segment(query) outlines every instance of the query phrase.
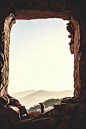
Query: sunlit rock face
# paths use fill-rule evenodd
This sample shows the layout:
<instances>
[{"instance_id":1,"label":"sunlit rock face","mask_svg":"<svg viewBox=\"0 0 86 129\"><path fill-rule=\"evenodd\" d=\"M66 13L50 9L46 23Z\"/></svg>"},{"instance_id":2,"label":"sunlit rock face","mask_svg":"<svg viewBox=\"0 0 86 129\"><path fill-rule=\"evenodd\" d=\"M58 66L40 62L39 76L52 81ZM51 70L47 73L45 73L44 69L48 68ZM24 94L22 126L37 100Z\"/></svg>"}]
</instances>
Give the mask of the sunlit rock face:
<instances>
[{"instance_id":1,"label":"sunlit rock face","mask_svg":"<svg viewBox=\"0 0 86 129\"><path fill-rule=\"evenodd\" d=\"M86 35L86 18L85 13L86 15L86 9L84 1L66 0L36 0L19 0L15 1L11 0L4 0L0 2L0 54L0 97L1 95L0 102L0 129L25 129L29 128L34 129L40 128L41 129L53 128L58 129L56 128L63 129L63 128L70 129L85 129L86 127L86 121L85 123L86 115ZM61 18L64 20L69 20L69 23L67 29L69 31L70 35L69 37L73 46L71 47L73 48L72 53L74 53L74 97L72 98L65 98L60 104L54 105L54 108L48 112L38 115L37 116L35 112L33 117L30 117L29 114L21 119L17 113L11 108L8 106L6 106L7 101L6 100L2 98L2 96L6 98L6 97L8 93L9 71L9 47L11 26L15 23L15 18L18 19L25 19L30 20L28 19L47 18ZM18 109L20 113L20 109L16 106Z\"/></svg>"}]
</instances>

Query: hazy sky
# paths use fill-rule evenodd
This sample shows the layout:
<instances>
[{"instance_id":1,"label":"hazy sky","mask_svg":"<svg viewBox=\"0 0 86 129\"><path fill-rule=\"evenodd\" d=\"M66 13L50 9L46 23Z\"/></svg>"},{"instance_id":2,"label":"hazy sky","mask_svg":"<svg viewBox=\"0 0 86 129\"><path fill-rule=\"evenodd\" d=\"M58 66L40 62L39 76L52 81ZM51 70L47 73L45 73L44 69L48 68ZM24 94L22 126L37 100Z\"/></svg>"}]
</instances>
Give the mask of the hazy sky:
<instances>
[{"instance_id":1,"label":"hazy sky","mask_svg":"<svg viewBox=\"0 0 86 129\"><path fill-rule=\"evenodd\" d=\"M14 24L11 30L10 48L9 77L9 91L10 93L14 93L16 92L34 89L37 90L51 90L55 91L60 90L73 90L73 68L74 62L73 64L74 59L70 52L69 45L70 40L68 37L69 34L66 29L66 23L68 23L68 21L64 21L61 19L52 18L54 19L46 19L26 20L18 20L17 19L16 24Z\"/></svg>"}]
</instances>

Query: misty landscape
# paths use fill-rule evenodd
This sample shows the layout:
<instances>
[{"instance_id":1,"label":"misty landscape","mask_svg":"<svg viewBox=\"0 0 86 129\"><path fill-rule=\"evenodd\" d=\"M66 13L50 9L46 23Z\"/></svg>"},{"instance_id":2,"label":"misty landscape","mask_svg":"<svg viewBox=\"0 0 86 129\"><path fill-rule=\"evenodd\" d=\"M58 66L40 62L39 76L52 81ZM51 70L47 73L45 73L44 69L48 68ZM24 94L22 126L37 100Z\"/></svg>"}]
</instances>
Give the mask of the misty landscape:
<instances>
[{"instance_id":1,"label":"misty landscape","mask_svg":"<svg viewBox=\"0 0 86 129\"><path fill-rule=\"evenodd\" d=\"M33 90L29 90L27 91L19 92L15 94L12 94L12 96L20 101L22 105L23 105L28 109L34 106L35 104L36 106L39 102L43 102L50 99L57 99L59 100L60 98L67 97L72 97L73 95L73 91L72 90L58 91L53 91L39 90L37 91ZM52 100L54 101L56 100Z\"/></svg>"},{"instance_id":2,"label":"misty landscape","mask_svg":"<svg viewBox=\"0 0 86 129\"><path fill-rule=\"evenodd\" d=\"M16 27L15 24L12 28L11 33L11 37L10 42L11 40L10 53L10 62L9 80L10 92L13 97L19 100L21 104L25 106L28 110L32 110L39 109L39 107L38 103L43 102L46 108L51 107L52 107L54 103L56 103L60 102L60 99L64 97L72 97L73 95L73 76L72 78L73 73L74 57L70 55L70 50L68 44L64 44L70 42L70 39L68 39L69 32L67 32L66 27L67 22L68 24L68 20L64 21L61 19L54 18L50 19L44 19L28 20L30 21L24 20L25 21L20 20L16 20ZM42 90L40 90L40 85L42 88ZM28 89L31 87L30 91ZM16 74L16 70L17 72L17 77ZM48 91L48 90L52 90L53 91ZM22 50L24 51L22 54ZM18 86L15 85L17 84ZM19 91L21 90L22 92Z\"/></svg>"}]
</instances>

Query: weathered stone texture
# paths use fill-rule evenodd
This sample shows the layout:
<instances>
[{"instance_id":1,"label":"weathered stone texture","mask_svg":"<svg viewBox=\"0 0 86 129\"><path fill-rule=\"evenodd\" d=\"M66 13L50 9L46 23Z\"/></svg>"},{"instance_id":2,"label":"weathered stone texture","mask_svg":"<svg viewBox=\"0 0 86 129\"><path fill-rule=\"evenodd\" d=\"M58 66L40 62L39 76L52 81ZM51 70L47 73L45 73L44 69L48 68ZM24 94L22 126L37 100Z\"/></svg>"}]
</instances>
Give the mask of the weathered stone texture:
<instances>
[{"instance_id":1,"label":"weathered stone texture","mask_svg":"<svg viewBox=\"0 0 86 129\"><path fill-rule=\"evenodd\" d=\"M2 33L2 41L1 45L2 45L4 50L3 51L2 53L1 51L1 56L2 60L1 65L1 74L2 78L1 89L1 93L0 91L1 96L6 95L8 93L8 89L9 77L9 49L10 37L10 33L12 25L13 24L15 20L15 16L12 14L10 14L5 20L4 25L4 29Z\"/></svg>"},{"instance_id":2,"label":"weathered stone texture","mask_svg":"<svg viewBox=\"0 0 86 129\"><path fill-rule=\"evenodd\" d=\"M74 39L74 95L77 99L78 98L80 97L81 87L80 75L79 71L80 73L79 68L79 62L81 58L81 54L83 53L79 52L80 44L80 27L78 21L75 21L72 17L72 22L74 26L75 30Z\"/></svg>"}]
</instances>

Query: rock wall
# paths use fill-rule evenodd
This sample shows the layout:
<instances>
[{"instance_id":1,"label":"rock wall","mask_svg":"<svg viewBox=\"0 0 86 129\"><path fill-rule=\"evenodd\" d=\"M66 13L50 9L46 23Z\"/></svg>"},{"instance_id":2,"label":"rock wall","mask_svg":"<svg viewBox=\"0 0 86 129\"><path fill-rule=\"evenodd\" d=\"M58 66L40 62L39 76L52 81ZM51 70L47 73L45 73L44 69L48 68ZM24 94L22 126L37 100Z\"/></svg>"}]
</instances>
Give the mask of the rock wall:
<instances>
[{"instance_id":1,"label":"rock wall","mask_svg":"<svg viewBox=\"0 0 86 129\"><path fill-rule=\"evenodd\" d=\"M82 52L81 57L79 70L80 72L81 86L81 97L85 104L86 104L86 100L85 102L86 98L86 36L85 38L86 30L86 23L84 23L83 22L86 22L86 17L85 20L82 22L83 24L82 25L80 29L80 42L81 40L80 45L80 46L79 50L81 54Z\"/></svg>"},{"instance_id":2,"label":"rock wall","mask_svg":"<svg viewBox=\"0 0 86 129\"><path fill-rule=\"evenodd\" d=\"M5 17L4 28L2 34L2 42L1 46L2 44L4 51L3 49L3 54L1 51L1 59L2 57L1 68L2 68L1 71L2 80L0 81L2 81L1 85L0 89L1 87L0 91L2 92L0 92L1 96L6 95L8 93L8 89L9 77L9 52L10 38L10 34L11 28L15 21L15 16L12 14L10 14L6 19ZM3 61L3 65L2 63Z\"/></svg>"},{"instance_id":3,"label":"rock wall","mask_svg":"<svg viewBox=\"0 0 86 129\"><path fill-rule=\"evenodd\" d=\"M75 20L72 16L70 22L69 27L69 31L71 34L71 38L70 36L71 40L72 45L73 43L73 47L74 61L74 97L76 98L80 98L81 96L81 83L80 76L79 65L81 58L82 53L80 51L79 53L80 43L80 27L78 21L75 21Z\"/></svg>"},{"instance_id":4,"label":"rock wall","mask_svg":"<svg viewBox=\"0 0 86 129\"><path fill-rule=\"evenodd\" d=\"M75 21L73 18L72 21L74 25L75 29L74 40L74 95L76 98L80 98L81 96L81 84L80 75L79 66L81 58L82 53L80 51L79 53L80 43L80 27L78 21Z\"/></svg>"}]
</instances>

